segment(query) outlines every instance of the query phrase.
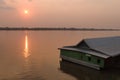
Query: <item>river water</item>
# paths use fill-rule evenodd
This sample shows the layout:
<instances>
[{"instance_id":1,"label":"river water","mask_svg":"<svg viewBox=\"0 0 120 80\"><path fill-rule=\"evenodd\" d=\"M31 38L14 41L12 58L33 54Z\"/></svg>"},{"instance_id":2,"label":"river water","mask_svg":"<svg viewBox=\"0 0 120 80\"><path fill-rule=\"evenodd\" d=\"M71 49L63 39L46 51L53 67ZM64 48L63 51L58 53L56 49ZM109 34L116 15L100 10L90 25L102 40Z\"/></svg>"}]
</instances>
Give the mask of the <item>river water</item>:
<instances>
[{"instance_id":1,"label":"river water","mask_svg":"<svg viewBox=\"0 0 120 80\"><path fill-rule=\"evenodd\" d=\"M60 54L58 53L60 53L58 49L59 48L64 46L75 45L83 39L90 38L103 37L116 36L120 36L120 32L118 31L0 31L0 80L120 80L120 73L119 69L115 70L99 71L79 65L63 61L59 58Z\"/></svg>"}]
</instances>

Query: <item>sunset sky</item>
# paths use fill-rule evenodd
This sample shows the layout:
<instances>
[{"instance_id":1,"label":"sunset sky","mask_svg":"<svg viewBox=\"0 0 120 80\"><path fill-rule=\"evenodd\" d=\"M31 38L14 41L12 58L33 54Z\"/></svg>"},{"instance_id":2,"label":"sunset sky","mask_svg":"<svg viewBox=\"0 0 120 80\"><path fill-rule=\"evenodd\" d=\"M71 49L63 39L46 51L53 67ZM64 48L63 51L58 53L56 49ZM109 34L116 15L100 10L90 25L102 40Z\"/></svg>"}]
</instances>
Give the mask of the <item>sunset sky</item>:
<instances>
[{"instance_id":1,"label":"sunset sky","mask_svg":"<svg viewBox=\"0 0 120 80\"><path fill-rule=\"evenodd\" d=\"M90 27L101 28L120 28L120 0L0 0L0 26L3 27L85 27L92 28Z\"/></svg>"}]
</instances>

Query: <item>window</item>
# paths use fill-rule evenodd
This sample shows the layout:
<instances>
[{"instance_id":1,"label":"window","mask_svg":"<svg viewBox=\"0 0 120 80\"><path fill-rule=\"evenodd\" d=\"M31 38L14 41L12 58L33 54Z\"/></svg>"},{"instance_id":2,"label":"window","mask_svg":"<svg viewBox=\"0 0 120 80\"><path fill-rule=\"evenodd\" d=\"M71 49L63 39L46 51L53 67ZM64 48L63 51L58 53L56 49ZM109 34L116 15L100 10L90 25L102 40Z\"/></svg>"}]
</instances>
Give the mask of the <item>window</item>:
<instances>
[{"instance_id":1,"label":"window","mask_svg":"<svg viewBox=\"0 0 120 80\"><path fill-rule=\"evenodd\" d=\"M91 61L91 57L88 57L88 61Z\"/></svg>"},{"instance_id":2,"label":"window","mask_svg":"<svg viewBox=\"0 0 120 80\"><path fill-rule=\"evenodd\" d=\"M81 59L83 59L83 55L81 55Z\"/></svg>"},{"instance_id":3,"label":"window","mask_svg":"<svg viewBox=\"0 0 120 80\"><path fill-rule=\"evenodd\" d=\"M98 58L97 63L100 64L101 62L100 58L99 60Z\"/></svg>"}]
</instances>

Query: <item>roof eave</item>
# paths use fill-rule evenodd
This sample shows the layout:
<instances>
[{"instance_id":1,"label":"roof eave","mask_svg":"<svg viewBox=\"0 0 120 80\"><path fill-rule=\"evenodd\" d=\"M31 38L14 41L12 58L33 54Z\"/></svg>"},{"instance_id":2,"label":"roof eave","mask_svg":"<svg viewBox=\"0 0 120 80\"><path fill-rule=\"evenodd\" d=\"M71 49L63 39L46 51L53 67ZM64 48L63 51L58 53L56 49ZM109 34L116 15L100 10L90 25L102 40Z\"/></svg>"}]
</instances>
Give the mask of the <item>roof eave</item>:
<instances>
[{"instance_id":1,"label":"roof eave","mask_svg":"<svg viewBox=\"0 0 120 80\"><path fill-rule=\"evenodd\" d=\"M63 49L63 50L71 50L71 51L83 52L83 53L91 54L91 55L97 56L97 57L105 58L106 59L106 58L109 58L110 56L104 54L102 54L98 52L93 52L97 54L94 54L93 53L86 50L80 50L81 49L77 50L76 48L64 48L64 47L59 49ZM75 49L75 50L72 50ZM98 53L98 54L97 53ZM99 54L99 55L98 55Z\"/></svg>"}]
</instances>

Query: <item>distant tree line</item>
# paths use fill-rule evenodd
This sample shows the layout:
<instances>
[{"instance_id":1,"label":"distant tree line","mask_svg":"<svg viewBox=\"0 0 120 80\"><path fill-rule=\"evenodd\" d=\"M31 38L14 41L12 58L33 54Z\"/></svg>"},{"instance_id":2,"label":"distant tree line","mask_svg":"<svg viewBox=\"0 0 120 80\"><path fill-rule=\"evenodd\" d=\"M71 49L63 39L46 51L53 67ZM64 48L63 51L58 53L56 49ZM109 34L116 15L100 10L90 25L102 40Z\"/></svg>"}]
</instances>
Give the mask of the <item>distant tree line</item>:
<instances>
[{"instance_id":1,"label":"distant tree line","mask_svg":"<svg viewBox=\"0 0 120 80\"><path fill-rule=\"evenodd\" d=\"M0 30L66 30L79 31L79 30L84 31L119 31L120 29L103 29L89 28L68 28L64 27L60 28L53 28L39 27L34 27L30 28L26 27L0 27Z\"/></svg>"}]
</instances>

